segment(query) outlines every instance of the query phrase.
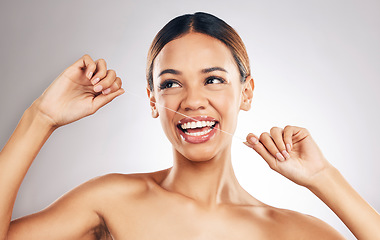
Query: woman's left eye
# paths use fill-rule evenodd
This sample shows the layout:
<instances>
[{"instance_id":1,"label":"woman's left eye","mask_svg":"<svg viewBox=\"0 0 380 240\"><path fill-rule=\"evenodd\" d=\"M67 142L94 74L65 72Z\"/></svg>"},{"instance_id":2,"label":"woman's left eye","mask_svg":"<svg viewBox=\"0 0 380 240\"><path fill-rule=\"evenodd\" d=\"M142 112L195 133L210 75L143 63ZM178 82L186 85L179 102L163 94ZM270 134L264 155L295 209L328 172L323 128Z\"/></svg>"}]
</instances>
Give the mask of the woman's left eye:
<instances>
[{"instance_id":1,"label":"woman's left eye","mask_svg":"<svg viewBox=\"0 0 380 240\"><path fill-rule=\"evenodd\" d=\"M219 77L209 77L208 79L207 77L205 84L218 84L225 83L225 80Z\"/></svg>"}]
</instances>

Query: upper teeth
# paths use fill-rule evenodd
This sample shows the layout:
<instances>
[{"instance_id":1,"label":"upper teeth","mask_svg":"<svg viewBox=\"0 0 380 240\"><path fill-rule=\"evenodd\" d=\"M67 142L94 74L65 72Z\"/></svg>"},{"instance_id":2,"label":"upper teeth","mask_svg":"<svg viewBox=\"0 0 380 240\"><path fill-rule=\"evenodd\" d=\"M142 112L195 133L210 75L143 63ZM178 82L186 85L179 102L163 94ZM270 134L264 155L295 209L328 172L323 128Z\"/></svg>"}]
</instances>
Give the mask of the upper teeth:
<instances>
[{"instance_id":1,"label":"upper teeth","mask_svg":"<svg viewBox=\"0 0 380 240\"><path fill-rule=\"evenodd\" d=\"M210 127L214 125L215 123L215 121L198 121L196 122L189 122L182 124L181 125L182 129L187 129L191 128L192 129L197 128L208 127L206 126Z\"/></svg>"}]
</instances>

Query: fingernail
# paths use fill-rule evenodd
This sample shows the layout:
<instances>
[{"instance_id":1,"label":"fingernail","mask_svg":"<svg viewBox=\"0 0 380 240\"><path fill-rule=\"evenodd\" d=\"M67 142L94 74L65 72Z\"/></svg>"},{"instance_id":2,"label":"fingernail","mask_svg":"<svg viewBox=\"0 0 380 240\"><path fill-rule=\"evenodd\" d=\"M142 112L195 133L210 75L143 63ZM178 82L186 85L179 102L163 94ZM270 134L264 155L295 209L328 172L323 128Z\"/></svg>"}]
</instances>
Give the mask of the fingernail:
<instances>
[{"instance_id":1,"label":"fingernail","mask_svg":"<svg viewBox=\"0 0 380 240\"><path fill-rule=\"evenodd\" d=\"M94 91L96 92L100 92L103 88L102 85L98 85L94 87Z\"/></svg>"},{"instance_id":2,"label":"fingernail","mask_svg":"<svg viewBox=\"0 0 380 240\"><path fill-rule=\"evenodd\" d=\"M110 90L112 89L108 88L103 91L101 92L104 94L108 94L112 91Z\"/></svg>"},{"instance_id":3,"label":"fingernail","mask_svg":"<svg viewBox=\"0 0 380 240\"><path fill-rule=\"evenodd\" d=\"M282 154L285 158L286 159L290 158L290 156L286 150L284 150L281 152Z\"/></svg>"},{"instance_id":4,"label":"fingernail","mask_svg":"<svg viewBox=\"0 0 380 240\"><path fill-rule=\"evenodd\" d=\"M92 80L92 84L94 85L99 82L100 78L96 78Z\"/></svg>"},{"instance_id":5,"label":"fingernail","mask_svg":"<svg viewBox=\"0 0 380 240\"><path fill-rule=\"evenodd\" d=\"M90 80L93 74L93 72L89 72L88 75L88 77Z\"/></svg>"},{"instance_id":6,"label":"fingernail","mask_svg":"<svg viewBox=\"0 0 380 240\"><path fill-rule=\"evenodd\" d=\"M291 147L290 144L286 144L286 148L289 153L291 151Z\"/></svg>"},{"instance_id":7,"label":"fingernail","mask_svg":"<svg viewBox=\"0 0 380 240\"><path fill-rule=\"evenodd\" d=\"M245 145L251 148L253 148L252 144L251 144L248 142L243 142Z\"/></svg>"},{"instance_id":8,"label":"fingernail","mask_svg":"<svg viewBox=\"0 0 380 240\"><path fill-rule=\"evenodd\" d=\"M285 160L281 153L276 153L276 158L281 161L284 161Z\"/></svg>"},{"instance_id":9,"label":"fingernail","mask_svg":"<svg viewBox=\"0 0 380 240\"><path fill-rule=\"evenodd\" d=\"M250 136L250 140L253 144L257 144L258 143L258 139L257 138L252 136L251 138Z\"/></svg>"}]
</instances>

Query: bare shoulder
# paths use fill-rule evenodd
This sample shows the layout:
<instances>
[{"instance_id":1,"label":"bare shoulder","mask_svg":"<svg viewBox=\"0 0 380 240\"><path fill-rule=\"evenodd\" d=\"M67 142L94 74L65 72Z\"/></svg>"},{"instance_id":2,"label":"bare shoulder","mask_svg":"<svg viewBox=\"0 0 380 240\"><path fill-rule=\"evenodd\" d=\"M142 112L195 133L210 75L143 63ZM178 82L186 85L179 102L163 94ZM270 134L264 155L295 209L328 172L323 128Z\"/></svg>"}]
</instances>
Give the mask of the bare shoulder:
<instances>
[{"instance_id":1,"label":"bare shoulder","mask_svg":"<svg viewBox=\"0 0 380 240\"><path fill-rule=\"evenodd\" d=\"M290 239L294 239L294 237L299 237L302 239L335 239L333 240L341 239L345 239L341 234L325 222L315 217L290 210L276 208L268 206L265 211L267 216L277 224L282 226L283 234L290 237Z\"/></svg>"},{"instance_id":2,"label":"bare shoulder","mask_svg":"<svg viewBox=\"0 0 380 240\"><path fill-rule=\"evenodd\" d=\"M129 174L113 173L94 178L87 182L83 184L83 188L87 188L99 195L99 198L116 197L130 196L139 195L145 192L148 192L157 181L159 181L160 176L163 171L158 171L160 172L145 173Z\"/></svg>"},{"instance_id":3,"label":"bare shoulder","mask_svg":"<svg viewBox=\"0 0 380 240\"><path fill-rule=\"evenodd\" d=\"M169 169L159 171L144 173L125 174L117 173L113 173L97 177L83 184L83 188L91 189L92 194L94 198L98 199L97 201L100 206L103 206L111 201L115 201L119 200L124 202L124 204L126 200L140 200L147 197L153 191L157 190L158 183L162 181L168 173Z\"/></svg>"},{"instance_id":4,"label":"bare shoulder","mask_svg":"<svg viewBox=\"0 0 380 240\"><path fill-rule=\"evenodd\" d=\"M64 239L92 239L94 235L98 239L110 239L105 219L110 214L117 212L122 206L133 206L124 203L129 201L139 202L138 198L145 195L149 190L153 178L151 174L109 174L92 179L82 184L65 194L47 208L37 213L14 220L11 224L8 234L8 239L52 239L58 236Z\"/></svg>"}]
</instances>

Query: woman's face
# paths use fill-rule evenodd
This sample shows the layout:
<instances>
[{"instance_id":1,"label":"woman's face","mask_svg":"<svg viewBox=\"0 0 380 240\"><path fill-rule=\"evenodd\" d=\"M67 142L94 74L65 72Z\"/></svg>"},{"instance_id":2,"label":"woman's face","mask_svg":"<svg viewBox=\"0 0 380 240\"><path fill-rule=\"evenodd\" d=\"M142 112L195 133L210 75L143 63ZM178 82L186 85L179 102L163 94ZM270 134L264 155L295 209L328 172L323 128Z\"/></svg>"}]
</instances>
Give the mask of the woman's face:
<instances>
[{"instance_id":1,"label":"woman's face","mask_svg":"<svg viewBox=\"0 0 380 240\"><path fill-rule=\"evenodd\" d=\"M218 40L207 35L199 33L190 33L168 43L160 52L155 60L153 68L153 74L154 92L148 91L151 100L158 105L152 104L153 116L160 116L162 126L166 135L176 151L188 159L194 161L207 161L230 150L232 136L218 130L233 133L236 129L238 110L247 108L243 103L246 95L243 90L246 84L240 82L241 77L238 68L228 47ZM171 109L179 113L171 111L165 108Z\"/></svg>"}]
</instances>

